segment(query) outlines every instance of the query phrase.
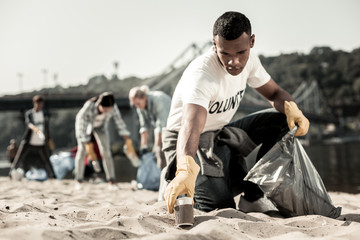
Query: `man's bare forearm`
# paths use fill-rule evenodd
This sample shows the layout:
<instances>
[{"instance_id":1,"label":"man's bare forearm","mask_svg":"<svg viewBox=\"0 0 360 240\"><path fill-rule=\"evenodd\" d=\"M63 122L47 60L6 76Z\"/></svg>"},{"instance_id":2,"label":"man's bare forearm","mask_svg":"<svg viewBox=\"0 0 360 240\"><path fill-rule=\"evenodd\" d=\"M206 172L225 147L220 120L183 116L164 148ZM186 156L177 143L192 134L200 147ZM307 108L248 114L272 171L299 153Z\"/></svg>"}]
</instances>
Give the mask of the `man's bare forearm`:
<instances>
[{"instance_id":1,"label":"man's bare forearm","mask_svg":"<svg viewBox=\"0 0 360 240\"><path fill-rule=\"evenodd\" d=\"M192 157L195 157L199 142L200 133L195 132L191 131L192 127L190 126L182 126L182 127L179 133L177 145L177 157L188 155Z\"/></svg>"},{"instance_id":2,"label":"man's bare forearm","mask_svg":"<svg viewBox=\"0 0 360 240\"><path fill-rule=\"evenodd\" d=\"M204 127L206 120L207 113L206 109L200 106L192 104L187 104L184 108L182 123L178 138L177 147L177 158L187 155L195 157L199 142L200 135Z\"/></svg>"}]
</instances>

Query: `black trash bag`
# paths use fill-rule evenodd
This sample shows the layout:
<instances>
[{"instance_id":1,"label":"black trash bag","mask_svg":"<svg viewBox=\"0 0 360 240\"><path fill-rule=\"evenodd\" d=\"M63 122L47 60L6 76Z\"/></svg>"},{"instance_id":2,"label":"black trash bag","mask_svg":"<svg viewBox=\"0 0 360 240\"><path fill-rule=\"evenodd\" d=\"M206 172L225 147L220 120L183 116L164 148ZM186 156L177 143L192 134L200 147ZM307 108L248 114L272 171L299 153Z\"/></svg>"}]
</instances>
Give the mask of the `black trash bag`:
<instances>
[{"instance_id":1,"label":"black trash bag","mask_svg":"<svg viewBox=\"0 0 360 240\"><path fill-rule=\"evenodd\" d=\"M153 152L149 152L142 155L140 161L141 159L140 165L137 170L137 175L136 179L137 183L140 183L143 189L158 191L160 183L160 177L161 171L156 162L155 156Z\"/></svg>"},{"instance_id":2,"label":"black trash bag","mask_svg":"<svg viewBox=\"0 0 360 240\"><path fill-rule=\"evenodd\" d=\"M298 127L296 127L290 131L261 158L248 173L244 179L259 185L266 195L278 209L281 214L286 217L290 217L315 214L333 218L339 217L341 213L341 207L334 207L321 178L305 151L300 142L294 135Z\"/></svg>"}]
</instances>

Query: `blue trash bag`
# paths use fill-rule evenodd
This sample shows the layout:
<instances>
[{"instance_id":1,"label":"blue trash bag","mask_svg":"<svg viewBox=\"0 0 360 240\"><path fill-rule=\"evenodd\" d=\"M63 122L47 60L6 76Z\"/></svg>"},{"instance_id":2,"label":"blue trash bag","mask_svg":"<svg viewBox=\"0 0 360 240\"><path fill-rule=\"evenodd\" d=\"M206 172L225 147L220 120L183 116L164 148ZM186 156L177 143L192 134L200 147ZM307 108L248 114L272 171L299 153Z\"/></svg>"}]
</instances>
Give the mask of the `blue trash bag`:
<instances>
[{"instance_id":1,"label":"blue trash bag","mask_svg":"<svg viewBox=\"0 0 360 240\"><path fill-rule=\"evenodd\" d=\"M48 175L45 169L41 168L37 169L36 168L32 168L26 172L25 176L28 180L43 181L44 181L48 179Z\"/></svg>"},{"instance_id":2,"label":"blue trash bag","mask_svg":"<svg viewBox=\"0 0 360 240\"><path fill-rule=\"evenodd\" d=\"M147 153L142 155L140 161L141 161L137 171L136 181L141 184L143 189L157 191L159 190L160 180L161 169L157 166L155 157L154 153L150 152Z\"/></svg>"},{"instance_id":3,"label":"blue trash bag","mask_svg":"<svg viewBox=\"0 0 360 240\"><path fill-rule=\"evenodd\" d=\"M75 159L71 157L71 153L69 152L59 152L61 153L51 155L50 157L50 161L52 165L53 169L57 179L59 180L63 179L68 172L73 170L75 165L74 160Z\"/></svg>"}]
</instances>

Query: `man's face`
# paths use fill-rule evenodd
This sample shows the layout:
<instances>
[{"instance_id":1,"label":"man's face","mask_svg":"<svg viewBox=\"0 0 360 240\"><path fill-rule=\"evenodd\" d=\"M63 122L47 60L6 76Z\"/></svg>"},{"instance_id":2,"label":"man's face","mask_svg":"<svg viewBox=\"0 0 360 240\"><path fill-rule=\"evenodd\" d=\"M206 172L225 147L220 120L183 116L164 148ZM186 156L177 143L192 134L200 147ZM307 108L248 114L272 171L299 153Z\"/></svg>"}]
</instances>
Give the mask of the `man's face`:
<instances>
[{"instance_id":1,"label":"man's face","mask_svg":"<svg viewBox=\"0 0 360 240\"><path fill-rule=\"evenodd\" d=\"M134 98L133 103L135 107L141 109L145 109L147 101L146 102L146 97L142 98Z\"/></svg>"},{"instance_id":2,"label":"man's face","mask_svg":"<svg viewBox=\"0 0 360 240\"><path fill-rule=\"evenodd\" d=\"M34 101L33 103L33 107L36 112L41 111L43 107L44 103L43 101Z\"/></svg>"},{"instance_id":3,"label":"man's face","mask_svg":"<svg viewBox=\"0 0 360 240\"><path fill-rule=\"evenodd\" d=\"M112 110L113 108L113 106L105 107L101 105L100 106L99 104L98 109L101 114L106 114Z\"/></svg>"},{"instance_id":4,"label":"man's face","mask_svg":"<svg viewBox=\"0 0 360 240\"><path fill-rule=\"evenodd\" d=\"M254 35L250 36L244 32L241 36L234 40L227 40L220 36L216 35L213 40L214 47L217 53L218 58L221 63L225 68L228 73L234 76L239 75L243 70L248 60L250 52L250 48L252 48L254 44L255 39Z\"/></svg>"}]
</instances>

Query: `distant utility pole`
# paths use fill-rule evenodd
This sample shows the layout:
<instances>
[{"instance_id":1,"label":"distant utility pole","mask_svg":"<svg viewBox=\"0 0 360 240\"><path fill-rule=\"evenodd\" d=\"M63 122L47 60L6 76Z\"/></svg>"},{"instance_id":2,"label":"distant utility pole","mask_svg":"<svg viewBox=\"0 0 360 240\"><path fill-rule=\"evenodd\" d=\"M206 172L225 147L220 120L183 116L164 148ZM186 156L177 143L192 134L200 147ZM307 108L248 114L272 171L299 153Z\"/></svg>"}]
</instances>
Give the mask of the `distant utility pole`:
<instances>
[{"instance_id":1,"label":"distant utility pole","mask_svg":"<svg viewBox=\"0 0 360 240\"><path fill-rule=\"evenodd\" d=\"M58 73L54 73L53 78L55 85L56 86L58 86Z\"/></svg>"},{"instance_id":2,"label":"distant utility pole","mask_svg":"<svg viewBox=\"0 0 360 240\"><path fill-rule=\"evenodd\" d=\"M22 80L23 74L21 73L19 73L17 74L18 78L19 87L19 91L21 94L23 90L22 85Z\"/></svg>"},{"instance_id":3,"label":"distant utility pole","mask_svg":"<svg viewBox=\"0 0 360 240\"><path fill-rule=\"evenodd\" d=\"M42 71L44 75L44 88L47 88L47 71L48 73L47 69L42 69Z\"/></svg>"},{"instance_id":4,"label":"distant utility pole","mask_svg":"<svg viewBox=\"0 0 360 240\"><path fill-rule=\"evenodd\" d=\"M118 71L119 63L118 61L114 61L114 64L113 62L115 73L114 71L113 78L115 78L120 79L118 75Z\"/></svg>"}]
</instances>

